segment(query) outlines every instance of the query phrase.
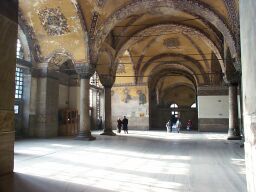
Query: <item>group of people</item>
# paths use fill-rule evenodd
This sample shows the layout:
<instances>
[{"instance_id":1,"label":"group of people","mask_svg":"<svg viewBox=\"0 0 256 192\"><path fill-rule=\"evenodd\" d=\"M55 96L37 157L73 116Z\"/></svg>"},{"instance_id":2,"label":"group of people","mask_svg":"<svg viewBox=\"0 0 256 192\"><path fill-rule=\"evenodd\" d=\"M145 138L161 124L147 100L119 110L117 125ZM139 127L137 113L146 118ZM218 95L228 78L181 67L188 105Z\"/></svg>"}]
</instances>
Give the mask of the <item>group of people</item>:
<instances>
[{"instance_id":1,"label":"group of people","mask_svg":"<svg viewBox=\"0 0 256 192\"><path fill-rule=\"evenodd\" d=\"M176 115L172 115L170 120L166 123L167 132L173 132L175 130L179 133L182 126L180 118L175 116ZM186 131L190 131L192 127L192 121L190 120L188 120L186 129L188 130Z\"/></svg>"},{"instance_id":2,"label":"group of people","mask_svg":"<svg viewBox=\"0 0 256 192\"><path fill-rule=\"evenodd\" d=\"M122 121L120 118L117 120L117 129L118 133L121 133L121 129L125 130L124 131L124 133L128 134L128 120L125 115Z\"/></svg>"}]
</instances>

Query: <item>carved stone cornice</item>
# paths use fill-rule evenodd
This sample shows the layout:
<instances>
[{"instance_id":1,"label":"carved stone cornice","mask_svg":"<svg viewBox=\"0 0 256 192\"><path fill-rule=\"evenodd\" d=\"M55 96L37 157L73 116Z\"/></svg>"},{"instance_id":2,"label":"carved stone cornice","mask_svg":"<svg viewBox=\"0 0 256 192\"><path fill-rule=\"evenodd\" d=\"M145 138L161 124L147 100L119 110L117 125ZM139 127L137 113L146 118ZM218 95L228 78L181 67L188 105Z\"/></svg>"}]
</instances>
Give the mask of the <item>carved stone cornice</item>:
<instances>
[{"instance_id":1,"label":"carved stone cornice","mask_svg":"<svg viewBox=\"0 0 256 192\"><path fill-rule=\"evenodd\" d=\"M85 79L89 79L95 72L95 67L94 65L84 64L75 64L75 69L78 74L81 77L79 78Z\"/></svg>"},{"instance_id":2,"label":"carved stone cornice","mask_svg":"<svg viewBox=\"0 0 256 192\"><path fill-rule=\"evenodd\" d=\"M113 85L115 81L115 76L111 75L106 74L108 75L106 75L102 74L98 76L100 77L99 78L102 85L106 88L112 88Z\"/></svg>"}]
</instances>

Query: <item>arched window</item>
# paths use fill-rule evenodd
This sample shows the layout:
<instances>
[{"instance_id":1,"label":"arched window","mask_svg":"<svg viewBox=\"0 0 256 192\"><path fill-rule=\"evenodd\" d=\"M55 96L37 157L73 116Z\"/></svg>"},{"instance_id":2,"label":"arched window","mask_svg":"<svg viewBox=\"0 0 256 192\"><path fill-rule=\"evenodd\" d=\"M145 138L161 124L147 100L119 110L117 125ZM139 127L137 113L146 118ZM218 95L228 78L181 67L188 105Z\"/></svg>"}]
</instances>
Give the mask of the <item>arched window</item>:
<instances>
[{"instance_id":1,"label":"arched window","mask_svg":"<svg viewBox=\"0 0 256 192\"><path fill-rule=\"evenodd\" d=\"M191 108L196 108L196 106L197 108L196 103L193 103L191 106Z\"/></svg>"},{"instance_id":2,"label":"arched window","mask_svg":"<svg viewBox=\"0 0 256 192\"><path fill-rule=\"evenodd\" d=\"M170 107L171 108L173 109L178 108L178 105L174 103L175 104L171 104Z\"/></svg>"},{"instance_id":3,"label":"arched window","mask_svg":"<svg viewBox=\"0 0 256 192\"><path fill-rule=\"evenodd\" d=\"M175 110L178 108L178 105L174 103L170 105L170 107L172 111L171 110L171 115L176 115L174 116L179 115L179 112Z\"/></svg>"},{"instance_id":4,"label":"arched window","mask_svg":"<svg viewBox=\"0 0 256 192\"><path fill-rule=\"evenodd\" d=\"M94 74L90 79L90 84L93 85L98 86L96 87L101 87L101 83L100 83L98 74L95 72Z\"/></svg>"}]
</instances>

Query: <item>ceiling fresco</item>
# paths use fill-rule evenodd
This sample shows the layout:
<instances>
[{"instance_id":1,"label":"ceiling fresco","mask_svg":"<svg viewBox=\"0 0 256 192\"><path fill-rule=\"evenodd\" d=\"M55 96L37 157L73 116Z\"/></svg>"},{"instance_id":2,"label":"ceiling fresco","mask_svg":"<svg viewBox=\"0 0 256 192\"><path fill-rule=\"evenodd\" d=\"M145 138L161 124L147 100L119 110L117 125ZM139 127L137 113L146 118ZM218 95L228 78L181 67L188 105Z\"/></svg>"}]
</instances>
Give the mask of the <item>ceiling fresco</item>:
<instances>
[{"instance_id":1,"label":"ceiling fresco","mask_svg":"<svg viewBox=\"0 0 256 192\"><path fill-rule=\"evenodd\" d=\"M29 1L20 0L20 26L27 38L35 63L60 61L64 62L68 59L72 60L74 64L80 67L83 65L90 66L90 70L96 70L101 79L115 79L116 84L127 84L131 85L142 84L148 84L152 78L159 79L162 83L154 83L156 89L167 87L175 79L176 84L181 82L197 86L212 84L210 76L219 76L223 73L228 73L229 65L233 65L238 72L240 69L239 30L237 30L239 13L237 0L109 0L33 0ZM225 52L229 51L232 62L227 62ZM102 78L105 76L112 76L112 78ZM170 77L175 73L175 78Z\"/></svg>"}]
</instances>

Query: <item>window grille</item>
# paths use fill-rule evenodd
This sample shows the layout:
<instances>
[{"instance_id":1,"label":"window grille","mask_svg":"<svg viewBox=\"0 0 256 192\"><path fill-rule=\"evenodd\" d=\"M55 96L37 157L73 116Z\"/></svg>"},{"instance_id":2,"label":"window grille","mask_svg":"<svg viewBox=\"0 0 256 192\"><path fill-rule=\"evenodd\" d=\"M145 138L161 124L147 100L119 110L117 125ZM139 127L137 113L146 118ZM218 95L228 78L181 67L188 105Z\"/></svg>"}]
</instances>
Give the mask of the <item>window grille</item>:
<instances>
[{"instance_id":1,"label":"window grille","mask_svg":"<svg viewBox=\"0 0 256 192\"><path fill-rule=\"evenodd\" d=\"M23 74L23 69L19 67L16 67L15 83L15 99L21 99L23 95L23 77L24 79Z\"/></svg>"}]
</instances>

